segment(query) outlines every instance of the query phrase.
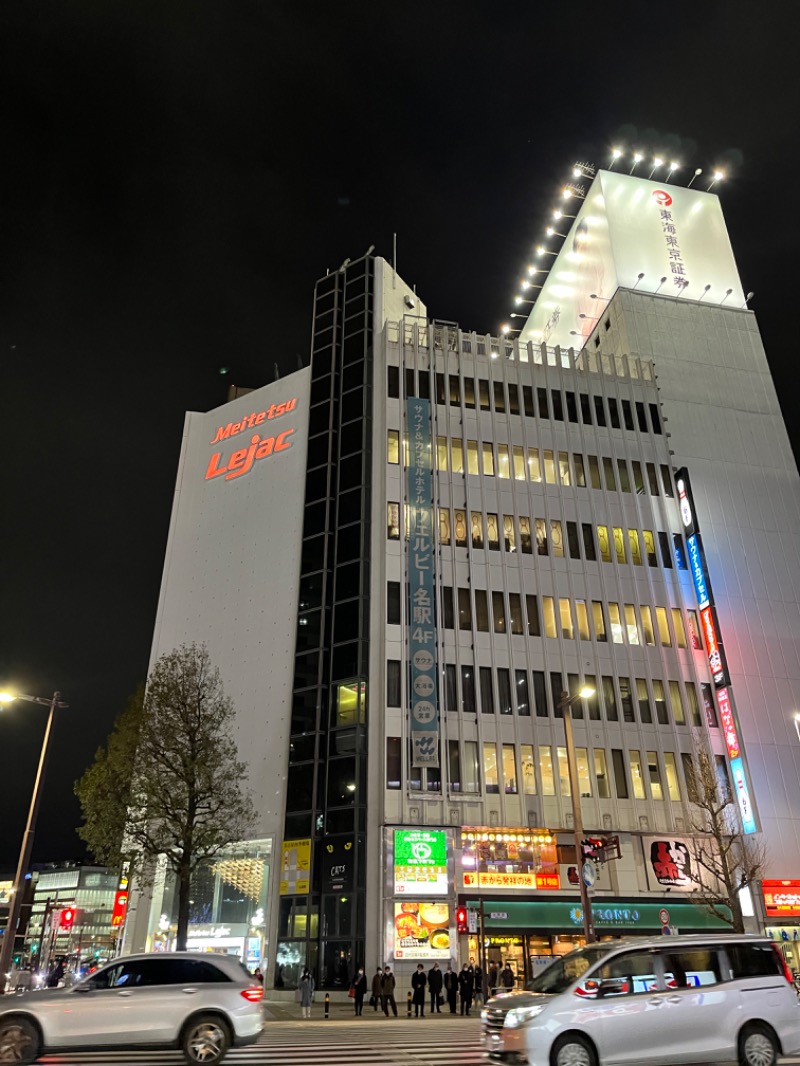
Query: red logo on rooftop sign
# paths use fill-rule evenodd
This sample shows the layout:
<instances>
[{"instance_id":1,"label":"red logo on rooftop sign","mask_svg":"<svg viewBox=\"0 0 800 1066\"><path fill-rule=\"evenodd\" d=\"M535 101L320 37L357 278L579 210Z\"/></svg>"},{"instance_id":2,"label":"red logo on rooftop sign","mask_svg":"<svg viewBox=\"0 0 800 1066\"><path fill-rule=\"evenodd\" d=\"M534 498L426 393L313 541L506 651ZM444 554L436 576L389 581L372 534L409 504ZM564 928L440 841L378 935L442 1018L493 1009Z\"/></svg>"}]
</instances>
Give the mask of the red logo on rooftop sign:
<instances>
[{"instance_id":1,"label":"red logo on rooftop sign","mask_svg":"<svg viewBox=\"0 0 800 1066\"><path fill-rule=\"evenodd\" d=\"M660 189L653 191L651 195L658 204L663 207L667 207L672 205L673 199L667 191Z\"/></svg>"}]
</instances>

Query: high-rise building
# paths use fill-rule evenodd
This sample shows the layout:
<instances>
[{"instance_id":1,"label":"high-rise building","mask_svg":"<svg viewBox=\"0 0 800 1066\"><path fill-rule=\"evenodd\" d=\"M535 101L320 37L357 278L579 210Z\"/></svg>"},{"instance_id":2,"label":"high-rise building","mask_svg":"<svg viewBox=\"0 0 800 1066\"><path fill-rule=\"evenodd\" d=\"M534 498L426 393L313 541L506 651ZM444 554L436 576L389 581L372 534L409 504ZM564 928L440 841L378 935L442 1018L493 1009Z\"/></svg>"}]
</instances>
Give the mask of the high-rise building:
<instances>
[{"instance_id":1,"label":"high-rise building","mask_svg":"<svg viewBox=\"0 0 800 1066\"><path fill-rule=\"evenodd\" d=\"M692 814L687 777L694 752L705 746L745 837L763 832L769 848L765 890L749 885L750 927L791 928L800 916L798 738L792 712L800 706L798 529L800 484L754 316L748 309L716 195L600 171L589 190L520 333L487 337L434 318L385 260L369 255L323 277L316 285L310 367L204 415L188 415L153 651L154 658L187 639L206 641L237 708L240 745L260 813L256 851L263 862L237 913L241 952L258 936L269 981L291 987L302 965L311 965L324 988L346 987L355 965L393 964L402 981L419 960L510 962L520 977L581 940L582 924L564 712L570 700L582 825L610 859L589 871L597 935L726 927L692 898ZM158 899L139 898L129 946L143 947L170 924L169 884L162 878ZM216 900L233 883L218 870ZM786 881L774 900L769 880Z\"/></svg>"}]
</instances>

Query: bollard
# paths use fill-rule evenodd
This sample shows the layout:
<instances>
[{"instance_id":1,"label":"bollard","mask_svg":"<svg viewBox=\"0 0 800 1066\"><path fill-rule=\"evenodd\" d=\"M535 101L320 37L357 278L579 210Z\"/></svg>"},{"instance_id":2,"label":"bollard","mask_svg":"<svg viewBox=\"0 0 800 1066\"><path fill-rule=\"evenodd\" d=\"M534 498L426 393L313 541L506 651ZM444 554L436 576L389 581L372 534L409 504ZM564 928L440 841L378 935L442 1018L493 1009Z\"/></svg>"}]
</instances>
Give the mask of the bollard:
<instances>
[{"instance_id":1,"label":"bollard","mask_svg":"<svg viewBox=\"0 0 800 1066\"><path fill-rule=\"evenodd\" d=\"M330 994L326 992L325 996L324 1007L324 1019L329 1019L330 1009Z\"/></svg>"},{"instance_id":2,"label":"bollard","mask_svg":"<svg viewBox=\"0 0 800 1066\"><path fill-rule=\"evenodd\" d=\"M411 1018L412 1012L412 993L410 990L407 994L407 1017Z\"/></svg>"}]
</instances>

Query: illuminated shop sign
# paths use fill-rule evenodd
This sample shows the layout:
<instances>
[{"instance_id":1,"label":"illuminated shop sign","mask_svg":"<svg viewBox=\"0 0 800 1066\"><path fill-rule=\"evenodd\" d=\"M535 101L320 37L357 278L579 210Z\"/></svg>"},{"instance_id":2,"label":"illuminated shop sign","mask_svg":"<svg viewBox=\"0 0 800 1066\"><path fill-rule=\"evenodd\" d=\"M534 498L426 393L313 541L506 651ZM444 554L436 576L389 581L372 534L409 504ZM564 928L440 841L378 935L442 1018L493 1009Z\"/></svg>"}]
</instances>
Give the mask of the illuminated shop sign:
<instances>
[{"instance_id":1,"label":"illuminated shop sign","mask_svg":"<svg viewBox=\"0 0 800 1066\"><path fill-rule=\"evenodd\" d=\"M112 927L117 927L123 925L127 908L128 900L128 891L117 891L112 912L111 923Z\"/></svg>"},{"instance_id":2,"label":"illuminated shop sign","mask_svg":"<svg viewBox=\"0 0 800 1066\"><path fill-rule=\"evenodd\" d=\"M769 918L800 917L800 880L763 880L762 885L766 914Z\"/></svg>"},{"instance_id":3,"label":"illuminated shop sign","mask_svg":"<svg viewBox=\"0 0 800 1066\"><path fill-rule=\"evenodd\" d=\"M394 890L396 894L412 893L438 895L447 895L449 891L447 871L447 833L443 830L394 830Z\"/></svg>"},{"instance_id":4,"label":"illuminated shop sign","mask_svg":"<svg viewBox=\"0 0 800 1066\"><path fill-rule=\"evenodd\" d=\"M718 687L730 684L729 680L726 661L723 646L718 634L718 625L714 608L709 606L700 611L701 623L704 635L710 670L715 684Z\"/></svg>"},{"instance_id":5,"label":"illuminated shop sign","mask_svg":"<svg viewBox=\"0 0 800 1066\"><path fill-rule=\"evenodd\" d=\"M717 690L717 700L722 727L728 755L731 760L740 757L741 751L728 687Z\"/></svg>"},{"instance_id":6,"label":"illuminated shop sign","mask_svg":"<svg viewBox=\"0 0 800 1066\"><path fill-rule=\"evenodd\" d=\"M706 572L705 561L699 534L695 534L687 538L687 545L691 571L699 608L701 610L707 607L712 601Z\"/></svg>"},{"instance_id":7,"label":"illuminated shop sign","mask_svg":"<svg viewBox=\"0 0 800 1066\"><path fill-rule=\"evenodd\" d=\"M645 860L648 879L654 889L666 887L671 890L694 891L698 886L693 875L692 860L689 841L685 838L643 837L642 842L645 854Z\"/></svg>"},{"instance_id":8,"label":"illuminated shop sign","mask_svg":"<svg viewBox=\"0 0 800 1066\"><path fill-rule=\"evenodd\" d=\"M434 959L449 960L451 956L450 939L450 906L446 903L403 900L394 904L394 947L393 954L395 959Z\"/></svg>"},{"instance_id":9,"label":"illuminated shop sign","mask_svg":"<svg viewBox=\"0 0 800 1066\"><path fill-rule=\"evenodd\" d=\"M524 889L543 890L560 890L560 878L558 872L544 873L519 873L481 872L476 873L465 871L463 877L464 889L475 888Z\"/></svg>"},{"instance_id":10,"label":"illuminated shop sign","mask_svg":"<svg viewBox=\"0 0 800 1066\"><path fill-rule=\"evenodd\" d=\"M293 840L284 840L282 848L282 854L281 877L279 885L279 895L308 894L310 885L311 840L307 838Z\"/></svg>"},{"instance_id":11,"label":"illuminated shop sign","mask_svg":"<svg viewBox=\"0 0 800 1066\"><path fill-rule=\"evenodd\" d=\"M683 468L677 472L676 481L679 503L679 510L684 533L687 538L695 534L699 528L696 521L694 504L687 470Z\"/></svg>"},{"instance_id":12,"label":"illuminated shop sign","mask_svg":"<svg viewBox=\"0 0 800 1066\"><path fill-rule=\"evenodd\" d=\"M236 449L226 457L222 451L213 452L204 475L207 481L223 476L226 481L240 477L249 473L255 462L291 448L293 443L290 439L296 431L293 427L274 434L257 432L251 435L245 447ZM268 409L258 412L253 412L238 422L219 426L211 442L212 446L228 440L247 430L252 429L295 410L298 401L296 397L281 404L272 404Z\"/></svg>"},{"instance_id":13,"label":"illuminated shop sign","mask_svg":"<svg viewBox=\"0 0 800 1066\"><path fill-rule=\"evenodd\" d=\"M758 827L755 819L753 805L750 795L742 757L730 760L730 767L733 779L736 796L740 811L744 833L749 834L757 832Z\"/></svg>"},{"instance_id":14,"label":"illuminated shop sign","mask_svg":"<svg viewBox=\"0 0 800 1066\"><path fill-rule=\"evenodd\" d=\"M409 625L409 651L411 666L411 681L410 712L413 767L438 767L439 718L436 677L435 575L434 566L435 560L431 418L429 401L410 397L407 402L407 418L410 456L407 471L407 493L410 523L408 543L408 571L410 614Z\"/></svg>"}]
</instances>

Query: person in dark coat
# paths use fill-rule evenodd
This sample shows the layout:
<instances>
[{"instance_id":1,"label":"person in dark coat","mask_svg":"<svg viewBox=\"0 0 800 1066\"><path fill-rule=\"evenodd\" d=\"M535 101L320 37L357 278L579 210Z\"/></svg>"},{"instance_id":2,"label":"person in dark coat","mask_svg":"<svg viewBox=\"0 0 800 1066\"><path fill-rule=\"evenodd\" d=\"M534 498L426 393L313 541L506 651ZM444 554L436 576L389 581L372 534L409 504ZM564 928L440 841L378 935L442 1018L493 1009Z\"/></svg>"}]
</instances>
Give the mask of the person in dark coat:
<instances>
[{"instance_id":1,"label":"person in dark coat","mask_svg":"<svg viewBox=\"0 0 800 1066\"><path fill-rule=\"evenodd\" d=\"M483 1005L485 996L484 983L484 976L483 971L480 965L476 964L473 971L474 985L474 1000L476 1007Z\"/></svg>"},{"instance_id":2,"label":"person in dark coat","mask_svg":"<svg viewBox=\"0 0 800 1066\"><path fill-rule=\"evenodd\" d=\"M492 963L489 969L488 978L488 992L489 996L493 996L498 983L498 970L496 965Z\"/></svg>"},{"instance_id":3,"label":"person in dark coat","mask_svg":"<svg viewBox=\"0 0 800 1066\"><path fill-rule=\"evenodd\" d=\"M383 969L379 966L376 973L373 977L371 987L372 1004L376 1013L382 1003L382 987Z\"/></svg>"},{"instance_id":4,"label":"person in dark coat","mask_svg":"<svg viewBox=\"0 0 800 1066\"><path fill-rule=\"evenodd\" d=\"M363 1011L363 1003L367 988L367 979L363 967L359 967L358 971L353 978L352 985L355 994L354 999L355 1015L360 1016Z\"/></svg>"},{"instance_id":5,"label":"person in dark coat","mask_svg":"<svg viewBox=\"0 0 800 1066\"><path fill-rule=\"evenodd\" d=\"M428 972L428 987L431 999L431 1013L441 1013L441 1009L439 1001L443 985L443 976L441 971L437 962L436 961Z\"/></svg>"},{"instance_id":6,"label":"person in dark coat","mask_svg":"<svg viewBox=\"0 0 800 1066\"><path fill-rule=\"evenodd\" d=\"M416 970L412 975L411 983L413 991L412 1001L414 1005L415 1017L424 1017L425 999L427 980L423 964L419 963Z\"/></svg>"},{"instance_id":7,"label":"person in dark coat","mask_svg":"<svg viewBox=\"0 0 800 1066\"><path fill-rule=\"evenodd\" d=\"M515 975L508 960L499 976L500 983L506 991L515 988L516 980Z\"/></svg>"},{"instance_id":8,"label":"person in dark coat","mask_svg":"<svg viewBox=\"0 0 800 1066\"><path fill-rule=\"evenodd\" d=\"M465 962L463 966L458 978L458 982L461 1000L461 1016L465 1015L469 1016L472 1003L474 984L474 975Z\"/></svg>"},{"instance_id":9,"label":"person in dark coat","mask_svg":"<svg viewBox=\"0 0 800 1066\"><path fill-rule=\"evenodd\" d=\"M451 965L449 965L443 977L443 982L450 1013L455 1014L456 1010L458 987L459 987L458 976L452 969Z\"/></svg>"},{"instance_id":10,"label":"person in dark coat","mask_svg":"<svg viewBox=\"0 0 800 1066\"><path fill-rule=\"evenodd\" d=\"M396 982L390 967L386 966L382 977L381 986L381 999L384 1014L388 1017L389 1013L390 1006L395 1018L398 1014L394 993Z\"/></svg>"}]
</instances>

